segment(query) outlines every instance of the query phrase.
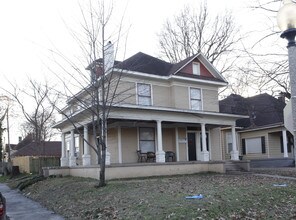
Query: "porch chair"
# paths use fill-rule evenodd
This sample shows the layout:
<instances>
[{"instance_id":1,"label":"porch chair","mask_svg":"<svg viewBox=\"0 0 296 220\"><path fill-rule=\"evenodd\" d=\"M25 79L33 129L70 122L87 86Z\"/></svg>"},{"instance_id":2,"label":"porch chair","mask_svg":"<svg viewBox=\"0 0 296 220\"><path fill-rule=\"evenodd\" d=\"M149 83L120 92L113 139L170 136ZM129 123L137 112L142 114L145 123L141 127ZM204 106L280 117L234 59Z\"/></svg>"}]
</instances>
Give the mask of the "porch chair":
<instances>
[{"instance_id":1,"label":"porch chair","mask_svg":"<svg viewBox=\"0 0 296 220\"><path fill-rule=\"evenodd\" d=\"M146 159L147 154L146 153L142 153L141 150L137 150L138 160L138 162L144 162L148 159Z\"/></svg>"},{"instance_id":2,"label":"porch chair","mask_svg":"<svg viewBox=\"0 0 296 220\"><path fill-rule=\"evenodd\" d=\"M175 161L175 153L171 151L166 151L165 154L165 158L166 162L172 161L171 162Z\"/></svg>"},{"instance_id":3,"label":"porch chair","mask_svg":"<svg viewBox=\"0 0 296 220\"><path fill-rule=\"evenodd\" d=\"M147 152L147 155L146 162L150 161L155 162L156 158L156 156L154 152Z\"/></svg>"}]
</instances>

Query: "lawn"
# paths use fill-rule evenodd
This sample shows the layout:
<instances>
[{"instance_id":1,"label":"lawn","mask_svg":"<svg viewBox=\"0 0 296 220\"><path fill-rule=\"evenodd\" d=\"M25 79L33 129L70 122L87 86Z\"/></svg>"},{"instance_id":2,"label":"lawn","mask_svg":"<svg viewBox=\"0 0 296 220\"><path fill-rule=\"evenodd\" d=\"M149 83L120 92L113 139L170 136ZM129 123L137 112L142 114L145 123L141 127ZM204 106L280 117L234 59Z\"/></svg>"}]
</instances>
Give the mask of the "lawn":
<instances>
[{"instance_id":1,"label":"lawn","mask_svg":"<svg viewBox=\"0 0 296 220\"><path fill-rule=\"evenodd\" d=\"M45 206L68 219L292 219L296 218L296 182L292 180L275 179L275 178L255 176L251 174L239 175L205 174L167 177L160 177L141 179L109 181L107 186L102 188L96 188L97 181L91 179L75 178L71 177L55 178L51 178L37 183L25 189L24 193L28 196L40 202ZM187 199L184 197L199 194L203 194L203 199Z\"/></svg>"}]
</instances>

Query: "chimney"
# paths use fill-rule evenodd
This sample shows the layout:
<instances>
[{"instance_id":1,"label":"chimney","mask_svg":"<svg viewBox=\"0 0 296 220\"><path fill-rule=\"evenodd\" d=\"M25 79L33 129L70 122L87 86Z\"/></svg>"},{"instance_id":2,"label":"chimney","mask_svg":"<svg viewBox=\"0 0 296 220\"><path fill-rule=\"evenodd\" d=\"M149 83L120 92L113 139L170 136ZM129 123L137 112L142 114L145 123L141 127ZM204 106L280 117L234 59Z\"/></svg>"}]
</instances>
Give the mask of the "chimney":
<instances>
[{"instance_id":1,"label":"chimney","mask_svg":"<svg viewBox=\"0 0 296 220\"><path fill-rule=\"evenodd\" d=\"M20 135L18 138L18 142L20 143L22 141L22 137Z\"/></svg>"},{"instance_id":2,"label":"chimney","mask_svg":"<svg viewBox=\"0 0 296 220\"><path fill-rule=\"evenodd\" d=\"M107 44L106 46L105 44L104 50L105 66L105 73L106 73L112 70L112 69L114 65L114 46L111 42L110 40Z\"/></svg>"}]
</instances>

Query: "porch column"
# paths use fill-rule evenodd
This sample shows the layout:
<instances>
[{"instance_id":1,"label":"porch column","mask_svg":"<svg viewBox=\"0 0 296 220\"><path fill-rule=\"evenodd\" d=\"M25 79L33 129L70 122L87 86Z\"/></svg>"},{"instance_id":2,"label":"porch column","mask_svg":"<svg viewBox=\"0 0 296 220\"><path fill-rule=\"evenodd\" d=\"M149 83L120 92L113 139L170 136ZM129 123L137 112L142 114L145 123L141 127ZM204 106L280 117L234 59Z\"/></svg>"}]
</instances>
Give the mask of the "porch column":
<instances>
[{"instance_id":1,"label":"porch column","mask_svg":"<svg viewBox=\"0 0 296 220\"><path fill-rule=\"evenodd\" d=\"M122 163L122 144L121 140L122 142L121 133L121 128L122 127L118 126L118 159L119 163Z\"/></svg>"},{"instance_id":2,"label":"porch column","mask_svg":"<svg viewBox=\"0 0 296 220\"><path fill-rule=\"evenodd\" d=\"M75 141L74 134L74 130L71 130L70 141L70 151L69 166L71 167L76 166L75 148Z\"/></svg>"},{"instance_id":3,"label":"porch column","mask_svg":"<svg viewBox=\"0 0 296 220\"><path fill-rule=\"evenodd\" d=\"M64 167L69 165L68 161L70 160L67 157L66 150L65 139L65 135L63 132L61 135L61 159L60 157L61 167Z\"/></svg>"},{"instance_id":4,"label":"porch column","mask_svg":"<svg viewBox=\"0 0 296 220\"><path fill-rule=\"evenodd\" d=\"M202 149L201 156L202 154L201 160L204 161L209 161L209 152L207 151L206 140L206 134L205 123L203 123L201 124L202 138Z\"/></svg>"},{"instance_id":5,"label":"porch column","mask_svg":"<svg viewBox=\"0 0 296 220\"><path fill-rule=\"evenodd\" d=\"M282 130L283 142L283 146L284 154L284 158L287 158L288 156L287 141L287 134L286 129L284 129Z\"/></svg>"},{"instance_id":6,"label":"porch column","mask_svg":"<svg viewBox=\"0 0 296 220\"><path fill-rule=\"evenodd\" d=\"M84 149L83 153L84 151L82 158L82 162L83 166L87 166L91 165L91 159L90 152L90 148L88 142L89 144L89 139L88 128L86 124L84 127L84 136L83 134L84 139L84 143L83 147Z\"/></svg>"},{"instance_id":7,"label":"porch column","mask_svg":"<svg viewBox=\"0 0 296 220\"><path fill-rule=\"evenodd\" d=\"M157 121L157 138L158 148L156 154L156 161L157 163L161 163L165 162L165 152L163 151L162 140L162 130L161 121Z\"/></svg>"},{"instance_id":8,"label":"porch column","mask_svg":"<svg viewBox=\"0 0 296 220\"><path fill-rule=\"evenodd\" d=\"M237 147L236 134L235 127L234 125L231 127L232 131L232 147L231 156L231 160L239 160L239 155Z\"/></svg>"}]
</instances>

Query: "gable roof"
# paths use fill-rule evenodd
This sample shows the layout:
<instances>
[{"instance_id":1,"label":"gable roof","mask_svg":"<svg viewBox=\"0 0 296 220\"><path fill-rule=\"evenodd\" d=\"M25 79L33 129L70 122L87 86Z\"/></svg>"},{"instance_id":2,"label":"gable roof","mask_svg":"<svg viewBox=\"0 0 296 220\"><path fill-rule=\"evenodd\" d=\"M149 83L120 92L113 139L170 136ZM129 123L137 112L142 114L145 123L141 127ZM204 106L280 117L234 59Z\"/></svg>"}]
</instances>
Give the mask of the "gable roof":
<instances>
[{"instance_id":1,"label":"gable roof","mask_svg":"<svg viewBox=\"0 0 296 220\"><path fill-rule=\"evenodd\" d=\"M61 155L61 142L59 141L46 141L41 143L45 145L43 145L43 148L35 143L37 142L32 142L28 144L17 150L17 152L16 152L11 155L12 157L21 156L45 156L60 157Z\"/></svg>"},{"instance_id":2,"label":"gable roof","mask_svg":"<svg viewBox=\"0 0 296 220\"><path fill-rule=\"evenodd\" d=\"M220 112L223 113L238 114L247 115L250 117L247 119L240 119L236 121L237 126L247 128L253 127L252 128L274 124L279 123L283 123L284 119L283 118L283 110L286 104L283 101L265 93L247 98L245 98L239 95L233 94L229 96L225 99L220 101L219 104Z\"/></svg>"},{"instance_id":3,"label":"gable roof","mask_svg":"<svg viewBox=\"0 0 296 220\"><path fill-rule=\"evenodd\" d=\"M193 78L207 80L225 82L227 81L223 77L213 66L201 53L196 54L181 61L177 63L173 64L141 52L138 53L125 60L121 62L117 61L114 67L120 69L124 69L124 70L140 72L154 75L163 76L171 76L176 75ZM179 73L182 69L196 58L212 73L213 77L208 77L190 74Z\"/></svg>"}]
</instances>

